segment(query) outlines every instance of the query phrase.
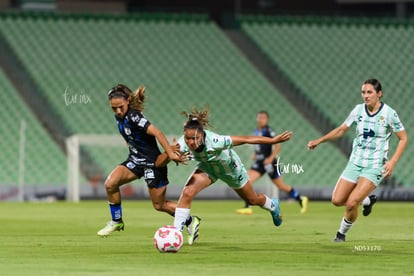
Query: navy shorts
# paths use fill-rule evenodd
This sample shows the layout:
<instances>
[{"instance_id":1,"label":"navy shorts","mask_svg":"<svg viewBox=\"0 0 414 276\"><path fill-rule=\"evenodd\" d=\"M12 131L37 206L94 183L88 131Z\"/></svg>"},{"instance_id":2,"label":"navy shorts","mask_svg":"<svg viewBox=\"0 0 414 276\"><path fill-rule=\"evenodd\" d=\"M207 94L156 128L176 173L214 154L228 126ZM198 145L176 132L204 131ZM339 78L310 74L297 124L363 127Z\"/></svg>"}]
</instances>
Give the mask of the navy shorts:
<instances>
[{"instance_id":1,"label":"navy shorts","mask_svg":"<svg viewBox=\"0 0 414 276\"><path fill-rule=\"evenodd\" d=\"M169 183L168 176L167 178L168 172L168 168L166 167L147 167L137 166L135 163L130 160L127 160L120 164L124 166L125 166L137 176L137 178L142 178L143 176L145 180L148 188L161 188L168 185Z\"/></svg>"},{"instance_id":2,"label":"navy shorts","mask_svg":"<svg viewBox=\"0 0 414 276\"><path fill-rule=\"evenodd\" d=\"M251 169L258 172L262 175L264 175L266 172L271 179L276 179L280 177L282 175L281 174L278 167L279 166L278 161L278 159L274 159L272 163L268 165L265 166L263 162L263 160L259 161L257 161L252 165Z\"/></svg>"}]
</instances>

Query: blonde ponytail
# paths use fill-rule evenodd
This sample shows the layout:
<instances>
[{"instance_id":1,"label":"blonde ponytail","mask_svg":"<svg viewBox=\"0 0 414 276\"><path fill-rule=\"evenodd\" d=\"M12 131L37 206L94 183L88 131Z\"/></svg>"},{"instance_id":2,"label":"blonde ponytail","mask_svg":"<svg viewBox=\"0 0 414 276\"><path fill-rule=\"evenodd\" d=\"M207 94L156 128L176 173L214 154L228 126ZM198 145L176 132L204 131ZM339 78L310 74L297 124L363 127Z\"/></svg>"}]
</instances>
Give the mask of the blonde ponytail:
<instances>
[{"instance_id":1,"label":"blonde ponytail","mask_svg":"<svg viewBox=\"0 0 414 276\"><path fill-rule=\"evenodd\" d=\"M145 92L145 87L143 86L139 86L135 92L130 95L130 101L129 106L130 108L138 111L141 112L144 110Z\"/></svg>"}]
</instances>

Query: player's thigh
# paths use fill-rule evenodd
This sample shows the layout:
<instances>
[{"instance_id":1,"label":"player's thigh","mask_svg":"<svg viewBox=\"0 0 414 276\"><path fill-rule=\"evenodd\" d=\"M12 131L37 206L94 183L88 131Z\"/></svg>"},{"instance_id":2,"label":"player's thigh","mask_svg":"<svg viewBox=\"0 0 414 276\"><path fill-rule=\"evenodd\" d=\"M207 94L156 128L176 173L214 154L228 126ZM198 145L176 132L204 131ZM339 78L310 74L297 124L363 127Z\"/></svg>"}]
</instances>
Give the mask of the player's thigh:
<instances>
[{"instance_id":1,"label":"player's thigh","mask_svg":"<svg viewBox=\"0 0 414 276\"><path fill-rule=\"evenodd\" d=\"M348 198L347 206L348 205L357 205L375 189L376 187L372 181L364 177L360 177L356 186L351 193Z\"/></svg>"},{"instance_id":2,"label":"player's thigh","mask_svg":"<svg viewBox=\"0 0 414 276\"><path fill-rule=\"evenodd\" d=\"M255 170L251 169L248 170L248 175L249 179L251 182L252 183L253 183L258 180L261 176L261 173Z\"/></svg>"},{"instance_id":3,"label":"player's thigh","mask_svg":"<svg viewBox=\"0 0 414 276\"><path fill-rule=\"evenodd\" d=\"M202 171L198 170L196 170L189 178L186 183L183 189L181 194L181 198L183 197L192 198L197 195L200 191L212 184L212 181L208 175L208 174Z\"/></svg>"},{"instance_id":4,"label":"player's thigh","mask_svg":"<svg viewBox=\"0 0 414 276\"><path fill-rule=\"evenodd\" d=\"M153 203L156 203L160 204L164 202L166 197L167 186L161 186L163 187L156 188L152 188L148 187L148 192Z\"/></svg>"},{"instance_id":5,"label":"player's thigh","mask_svg":"<svg viewBox=\"0 0 414 276\"><path fill-rule=\"evenodd\" d=\"M137 177L131 170L130 170L126 167L122 165L118 165L108 176L105 182L105 186L108 187L117 187L126 183L128 183L138 178Z\"/></svg>"},{"instance_id":6,"label":"player's thigh","mask_svg":"<svg viewBox=\"0 0 414 276\"><path fill-rule=\"evenodd\" d=\"M349 197L356 186L356 183L346 180L343 178L339 178L338 182L336 184L332 194L332 198L331 200L334 205L339 206L345 205Z\"/></svg>"}]
</instances>

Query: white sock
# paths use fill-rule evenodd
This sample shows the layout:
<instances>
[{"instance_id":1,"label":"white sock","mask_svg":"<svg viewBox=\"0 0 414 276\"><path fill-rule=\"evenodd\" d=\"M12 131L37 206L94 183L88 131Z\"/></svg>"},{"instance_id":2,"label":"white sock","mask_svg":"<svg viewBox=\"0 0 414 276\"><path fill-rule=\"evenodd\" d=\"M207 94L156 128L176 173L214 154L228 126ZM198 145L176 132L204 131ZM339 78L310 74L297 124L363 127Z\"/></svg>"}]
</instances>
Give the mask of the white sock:
<instances>
[{"instance_id":1,"label":"white sock","mask_svg":"<svg viewBox=\"0 0 414 276\"><path fill-rule=\"evenodd\" d=\"M350 230L353 224L354 223L347 221L344 217L341 222L340 228L339 228L338 232L344 235Z\"/></svg>"},{"instance_id":2,"label":"white sock","mask_svg":"<svg viewBox=\"0 0 414 276\"><path fill-rule=\"evenodd\" d=\"M368 206L371 202L369 196L368 196L365 198L364 199L361 203L361 205L366 206Z\"/></svg>"},{"instance_id":3,"label":"white sock","mask_svg":"<svg viewBox=\"0 0 414 276\"><path fill-rule=\"evenodd\" d=\"M175 211L174 222L174 226L182 232L184 228L186 221L188 218L190 214L190 209L186 208L176 208Z\"/></svg>"},{"instance_id":4,"label":"white sock","mask_svg":"<svg viewBox=\"0 0 414 276\"><path fill-rule=\"evenodd\" d=\"M261 207L270 211L274 211L276 207L276 205L275 207L271 199L265 195L264 195L266 199L266 201L264 205Z\"/></svg>"}]
</instances>

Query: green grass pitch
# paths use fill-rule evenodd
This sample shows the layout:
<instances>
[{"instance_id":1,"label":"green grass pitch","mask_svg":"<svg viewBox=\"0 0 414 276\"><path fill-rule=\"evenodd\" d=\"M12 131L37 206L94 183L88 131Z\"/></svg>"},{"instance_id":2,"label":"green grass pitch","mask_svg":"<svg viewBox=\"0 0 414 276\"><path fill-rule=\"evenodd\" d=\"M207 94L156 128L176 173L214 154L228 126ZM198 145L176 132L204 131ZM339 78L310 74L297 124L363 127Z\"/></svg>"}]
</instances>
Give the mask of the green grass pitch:
<instances>
[{"instance_id":1,"label":"green grass pitch","mask_svg":"<svg viewBox=\"0 0 414 276\"><path fill-rule=\"evenodd\" d=\"M339 244L331 242L343 215L343 208L334 207L328 202L310 202L308 214L300 215L297 203L283 201L281 205L284 221L281 227L274 227L269 212L256 207L252 216L237 215L234 210L242 205L242 201L205 201L196 199L193 203L192 213L201 216L200 239L192 246L185 244L178 254L157 252L152 242L153 233L160 226L173 224L173 218L163 213L156 212L149 201L123 201L125 230L106 238L97 237L96 232L109 220L109 211L105 201L95 201L76 203L57 202L53 203L0 203L1 216L0 237L0 274L5 275L307 275L414 275L414 207L414 203L378 202L369 217L360 216L347 237L347 242Z\"/></svg>"}]
</instances>

